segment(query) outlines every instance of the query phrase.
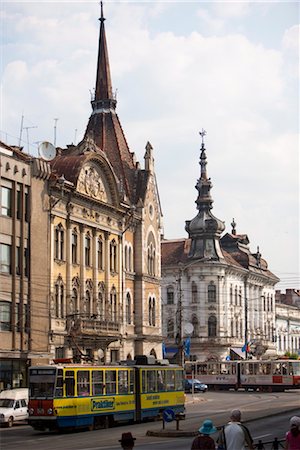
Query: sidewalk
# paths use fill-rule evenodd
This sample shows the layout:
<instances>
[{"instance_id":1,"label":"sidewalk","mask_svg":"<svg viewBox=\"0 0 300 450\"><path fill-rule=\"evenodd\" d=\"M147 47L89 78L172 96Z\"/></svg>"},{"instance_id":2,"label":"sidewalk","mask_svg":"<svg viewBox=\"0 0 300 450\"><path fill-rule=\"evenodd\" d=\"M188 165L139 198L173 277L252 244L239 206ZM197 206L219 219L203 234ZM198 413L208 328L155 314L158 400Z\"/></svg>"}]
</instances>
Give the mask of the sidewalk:
<instances>
[{"instance_id":1,"label":"sidewalk","mask_svg":"<svg viewBox=\"0 0 300 450\"><path fill-rule=\"evenodd\" d=\"M198 428L192 425L189 418L179 421L179 430L176 429L176 421L165 424L165 429L162 428L162 422L159 422L160 429L154 430L148 430L146 434L147 436L166 437L190 437L198 435ZM266 417L276 416L285 411L295 412L298 416L300 408L295 406L295 404L290 406L286 404L279 404L272 408L272 410L265 408L258 409L254 404L252 408L251 405L248 410L243 409L243 422L249 422ZM216 413L214 419L215 426L219 427L228 421L228 411L224 412ZM206 399L202 397L187 398L186 405L194 403L205 403Z\"/></svg>"}]
</instances>

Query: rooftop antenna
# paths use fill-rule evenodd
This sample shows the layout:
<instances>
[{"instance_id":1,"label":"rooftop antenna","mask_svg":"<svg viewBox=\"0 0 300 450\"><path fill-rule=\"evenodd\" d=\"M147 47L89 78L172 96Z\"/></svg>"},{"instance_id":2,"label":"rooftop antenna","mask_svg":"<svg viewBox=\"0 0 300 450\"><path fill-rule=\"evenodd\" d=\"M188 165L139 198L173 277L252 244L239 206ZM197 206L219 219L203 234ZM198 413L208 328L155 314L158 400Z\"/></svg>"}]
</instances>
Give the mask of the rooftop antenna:
<instances>
[{"instance_id":1,"label":"rooftop antenna","mask_svg":"<svg viewBox=\"0 0 300 450\"><path fill-rule=\"evenodd\" d=\"M57 121L59 120L58 118L54 118L54 146L56 146L56 137L57 125Z\"/></svg>"},{"instance_id":2,"label":"rooftop antenna","mask_svg":"<svg viewBox=\"0 0 300 450\"><path fill-rule=\"evenodd\" d=\"M22 112L21 123L20 129L19 144L19 148L21 145L22 137L23 127L24 115Z\"/></svg>"},{"instance_id":3,"label":"rooftop antenna","mask_svg":"<svg viewBox=\"0 0 300 450\"><path fill-rule=\"evenodd\" d=\"M29 127L24 127L25 131L26 129L27 139L27 144L28 154L29 152L29 132L28 130L33 128L37 128L37 126L27 126Z\"/></svg>"}]
</instances>

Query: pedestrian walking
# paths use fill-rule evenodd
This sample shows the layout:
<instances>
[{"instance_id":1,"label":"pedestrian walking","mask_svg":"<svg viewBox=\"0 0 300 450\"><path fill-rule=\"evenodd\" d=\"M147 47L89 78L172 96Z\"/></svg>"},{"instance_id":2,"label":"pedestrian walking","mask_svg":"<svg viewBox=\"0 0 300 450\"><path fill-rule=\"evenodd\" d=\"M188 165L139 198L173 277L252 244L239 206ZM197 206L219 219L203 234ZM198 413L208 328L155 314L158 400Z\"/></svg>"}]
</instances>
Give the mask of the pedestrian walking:
<instances>
[{"instance_id":1,"label":"pedestrian walking","mask_svg":"<svg viewBox=\"0 0 300 450\"><path fill-rule=\"evenodd\" d=\"M126 432L128 433L122 433L121 441L120 439L119 441L123 450L132 450L135 444L135 442L133 442L137 439L133 437L131 432Z\"/></svg>"},{"instance_id":2,"label":"pedestrian walking","mask_svg":"<svg viewBox=\"0 0 300 450\"><path fill-rule=\"evenodd\" d=\"M253 440L249 431L247 427L241 423L241 410L236 409L231 412L230 421L220 430L218 441L219 449L234 450L245 450L245 445L247 445L249 450L254 450Z\"/></svg>"},{"instance_id":3,"label":"pedestrian walking","mask_svg":"<svg viewBox=\"0 0 300 450\"><path fill-rule=\"evenodd\" d=\"M217 432L217 428L213 425L213 423L210 419L206 419L202 424L198 431L199 431L199 436L196 437L192 443L191 450L215 450L215 441L209 436Z\"/></svg>"},{"instance_id":4,"label":"pedestrian walking","mask_svg":"<svg viewBox=\"0 0 300 450\"><path fill-rule=\"evenodd\" d=\"M290 420L290 429L286 434L285 450L300 450L300 417L296 416L293 416Z\"/></svg>"}]
</instances>

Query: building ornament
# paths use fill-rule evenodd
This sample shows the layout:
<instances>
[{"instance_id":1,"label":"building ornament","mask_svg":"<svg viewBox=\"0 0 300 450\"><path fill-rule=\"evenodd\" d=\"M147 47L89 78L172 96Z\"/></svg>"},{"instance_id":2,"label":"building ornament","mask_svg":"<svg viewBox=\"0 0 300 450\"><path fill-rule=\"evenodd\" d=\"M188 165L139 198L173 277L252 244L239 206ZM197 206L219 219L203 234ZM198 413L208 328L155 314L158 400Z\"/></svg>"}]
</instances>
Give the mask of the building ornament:
<instances>
[{"instance_id":1,"label":"building ornament","mask_svg":"<svg viewBox=\"0 0 300 450\"><path fill-rule=\"evenodd\" d=\"M101 178L95 167L90 165L86 165L81 171L79 176L78 183L78 191L88 195L92 197L105 202L107 201L107 197L102 179Z\"/></svg>"}]
</instances>

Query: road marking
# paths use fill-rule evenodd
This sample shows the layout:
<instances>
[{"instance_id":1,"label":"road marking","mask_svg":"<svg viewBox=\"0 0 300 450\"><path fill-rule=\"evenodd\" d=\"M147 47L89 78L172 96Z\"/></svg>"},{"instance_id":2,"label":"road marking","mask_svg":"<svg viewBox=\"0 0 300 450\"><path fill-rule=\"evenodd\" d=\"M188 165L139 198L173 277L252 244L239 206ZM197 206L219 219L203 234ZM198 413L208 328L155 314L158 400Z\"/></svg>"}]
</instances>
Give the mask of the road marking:
<instances>
[{"instance_id":1,"label":"road marking","mask_svg":"<svg viewBox=\"0 0 300 450\"><path fill-rule=\"evenodd\" d=\"M255 436L254 439L264 438L263 437L271 436L273 434L263 434L265 435Z\"/></svg>"}]
</instances>

